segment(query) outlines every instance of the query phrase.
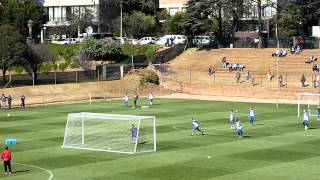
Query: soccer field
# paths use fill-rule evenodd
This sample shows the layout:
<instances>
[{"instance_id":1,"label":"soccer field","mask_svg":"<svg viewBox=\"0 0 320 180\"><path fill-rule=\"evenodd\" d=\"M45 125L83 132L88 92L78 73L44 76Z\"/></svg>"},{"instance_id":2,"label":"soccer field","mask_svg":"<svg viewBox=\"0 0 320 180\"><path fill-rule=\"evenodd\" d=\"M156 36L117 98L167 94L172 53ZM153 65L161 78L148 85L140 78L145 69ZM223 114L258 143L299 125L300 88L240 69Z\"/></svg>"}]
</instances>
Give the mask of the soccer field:
<instances>
[{"instance_id":1,"label":"soccer field","mask_svg":"<svg viewBox=\"0 0 320 180\"><path fill-rule=\"evenodd\" d=\"M15 109L10 111L6 110L0 110L0 139L2 144L6 138L16 138L18 143L9 147L13 155L12 164L14 173L10 175L4 175L1 164L0 179L11 180L47 180L52 174L54 180L130 180L134 179L141 180L170 180L180 179L184 180L215 179L255 180L284 179L296 180L307 179L320 179L320 123L312 116L310 123L310 129L306 131L297 117L297 105L282 105L277 109L275 105L246 103L222 102L209 101L156 99L155 105L150 108L124 108L122 101L97 102L92 105L86 104L54 105L43 107L29 108L25 110ZM76 112L91 112L156 116L157 124L157 152L131 155L61 148L68 113ZM235 117L240 117L244 130L244 138L239 139L229 125L229 109L239 109ZM201 123L200 127L205 133L204 137L198 133L194 136L190 136L191 132L191 117L198 118ZM251 105L257 110L255 126L249 126L246 113ZM146 99L141 99L139 104L146 103Z\"/></svg>"}]
</instances>

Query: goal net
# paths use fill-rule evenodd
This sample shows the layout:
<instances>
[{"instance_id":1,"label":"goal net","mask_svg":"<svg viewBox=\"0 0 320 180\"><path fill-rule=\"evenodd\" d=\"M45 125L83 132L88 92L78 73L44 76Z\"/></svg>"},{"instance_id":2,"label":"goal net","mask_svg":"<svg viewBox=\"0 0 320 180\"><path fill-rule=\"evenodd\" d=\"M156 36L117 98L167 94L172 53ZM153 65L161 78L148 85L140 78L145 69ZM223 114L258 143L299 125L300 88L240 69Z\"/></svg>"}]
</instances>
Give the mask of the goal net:
<instances>
[{"instance_id":1,"label":"goal net","mask_svg":"<svg viewBox=\"0 0 320 180\"><path fill-rule=\"evenodd\" d=\"M310 116L317 116L318 114L318 107L320 104L320 94L306 93L298 93L298 100L297 105L298 103L298 117L300 117L303 115L303 111L306 110L310 110Z\"/></svg>"},{"instance_id":2,"label":"goal net","mask_svg":"<svg viewBox=\"0 0 320 180\"><path fill-rule=\"evenodd\" d=\"M155 116L143 116L121 115L97 113L89 113L83 112L81 113L72 113L68 114L63 145L64 148L70 148L90 150L124 153L132 154L136 153L156 151L156 137Z\"/></svg>"}]
</instances>

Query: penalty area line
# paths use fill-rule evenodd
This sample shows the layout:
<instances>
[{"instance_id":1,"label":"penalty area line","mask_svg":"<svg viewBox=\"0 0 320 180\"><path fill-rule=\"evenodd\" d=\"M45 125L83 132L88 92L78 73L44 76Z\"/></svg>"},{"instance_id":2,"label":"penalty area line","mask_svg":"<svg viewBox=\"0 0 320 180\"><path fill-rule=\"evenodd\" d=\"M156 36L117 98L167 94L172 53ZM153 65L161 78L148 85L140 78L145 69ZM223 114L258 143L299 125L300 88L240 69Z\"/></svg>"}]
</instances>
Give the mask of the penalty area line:
<instances>
[{"instance_id":1,"label":"penalty area line","mask_svg":"<svg viewBox=\"0 0 320 180\"><path fill-rule=\"evenodd\" d=\"M13 163L11 164L23 165L21 166L26 166L34 168L39 169L48 173L49 175L49 176L48 180L52 180L54 176L52 172L49 170L41 167L28 164L18 163Z\"/></svg>"}]
</instances>

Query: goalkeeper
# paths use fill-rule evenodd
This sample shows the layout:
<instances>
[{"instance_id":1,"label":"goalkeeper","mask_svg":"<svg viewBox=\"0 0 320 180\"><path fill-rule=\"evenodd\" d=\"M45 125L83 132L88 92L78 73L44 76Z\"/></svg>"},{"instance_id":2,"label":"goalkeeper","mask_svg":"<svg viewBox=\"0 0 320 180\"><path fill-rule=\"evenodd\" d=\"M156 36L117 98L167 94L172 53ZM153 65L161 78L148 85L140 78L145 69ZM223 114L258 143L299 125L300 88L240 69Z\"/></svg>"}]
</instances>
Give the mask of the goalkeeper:
<instances>
[{"instance_id":1,"label":"goalkeeper","mask_svg":"<svg viewBox=\"0 0 320 180\"><path fill-rule=\"evenodd\" d=\"M192 127L193 127L191 136L195 135L194 134L195 129L196 130L200 132L201 132L202 135L204 135L204 132L199 129L200 123L200 121L195 119L192 117L191 121L192 119Z\"/></svg>"},{"instance_id":2,"label":"goalkeeper","mask_svg":"<svg viewBox=\"0 0 320 180\"><path fill-rule=\"evenodd\" d=\"M138 133L137 127L134 126L136 125L132 124L131 133L131 142L134 143L135 143L137 136L137 131Z\"/></svg>"}]
</instances>

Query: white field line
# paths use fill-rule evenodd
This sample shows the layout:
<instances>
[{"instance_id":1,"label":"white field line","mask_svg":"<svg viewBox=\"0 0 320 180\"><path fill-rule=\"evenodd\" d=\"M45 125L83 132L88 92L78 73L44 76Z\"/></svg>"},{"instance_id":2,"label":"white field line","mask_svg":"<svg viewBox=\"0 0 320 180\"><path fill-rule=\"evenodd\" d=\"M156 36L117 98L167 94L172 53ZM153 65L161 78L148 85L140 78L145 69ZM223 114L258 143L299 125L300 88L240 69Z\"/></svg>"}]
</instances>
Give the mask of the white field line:
<instances>
[{"instance_id":1,"label":"white field line","mask_svg":"<svg viewBox=\"0 0 320 180\"><path fill-rule=\"evenodd\" d=\"M44 168L32 165L28 164L18 163L11 163L13 164L22 165L23 166L27 166L38 169L45 171L50 175L48 179L48 180L52 180L54 175L53 174L51 171Z\"/></svg>"}]
</instances>

